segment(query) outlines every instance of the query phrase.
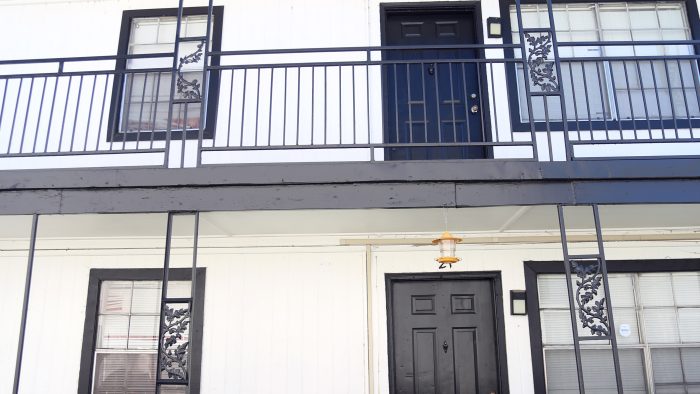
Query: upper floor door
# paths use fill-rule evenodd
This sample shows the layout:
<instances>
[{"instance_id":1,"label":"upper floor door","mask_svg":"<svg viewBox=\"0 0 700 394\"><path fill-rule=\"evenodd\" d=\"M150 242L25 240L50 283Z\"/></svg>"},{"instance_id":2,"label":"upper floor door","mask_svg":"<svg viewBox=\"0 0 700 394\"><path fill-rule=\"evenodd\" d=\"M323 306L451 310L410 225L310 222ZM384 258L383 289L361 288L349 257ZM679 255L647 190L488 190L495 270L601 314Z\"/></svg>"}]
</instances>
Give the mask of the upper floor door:
<instances>
[{"instance_id":1,"label":"upper floor door","mask_svg":"<svg viewBox=\"0 0 700 394\"><path fill-rule=\"evenodd\" d=\"M393 147L385 150L386 160L447 159L484 158L483 146L467 146L472 143L485 142L484 109L481 104L482 88L480 80L483 73L475 59L480 55L474 47L456 48L452 46L478 44L477 25L481 23L476 9L462 6L445 8L389 8L385 10L384 29L384 46L402 46L402 49L385 50L384 60L389 60L384 67L385 127L384 135L386 143L416 144L416 147ZM424 144L439 145L431 148ZM418 49L405 48L414 46Z\"/></svg>"}]
</instances>

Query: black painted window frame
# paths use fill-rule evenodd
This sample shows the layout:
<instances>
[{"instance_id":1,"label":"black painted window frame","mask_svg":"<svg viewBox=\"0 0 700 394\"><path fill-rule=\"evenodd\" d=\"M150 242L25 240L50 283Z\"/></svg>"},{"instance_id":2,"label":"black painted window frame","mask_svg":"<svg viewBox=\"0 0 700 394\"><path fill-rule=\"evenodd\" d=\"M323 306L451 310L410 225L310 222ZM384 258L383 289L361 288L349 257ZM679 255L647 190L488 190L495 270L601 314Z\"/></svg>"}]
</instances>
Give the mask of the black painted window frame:
<instances>
[{"instance_id":1,"label":"black painted window frame","mask_svg":"<svg viewBox=\"0 0 700 394\"><path fill-rule=\"evenodd\" d=\"M600 121L578 120L567 120L568 131L631 130L644 130L650 128L655 129L696 128L700 127L700 119L679 119L649 120L641 118L637 118L633 120L610 120ZM510 113L511 131L531 133L531 122L522 122L520 115L520 104L518 88L518 81L515 62L506 66L506 80ZM502 24L502 38L504 44L513 44L511 33L512 29L510 17L510 6L515 5L515 0L499 0L500 13ZM684 0L692 40L700 40L700 18L695 0ZM555 121L545 122L534 122L536 131L564 131L563 121ZM552 0L552 4L579 3L615 3L621 0ZM546 4L547 0L521 0L521 4ZM515 58L515 52L513 48L506 48L504 51L506 58ZM664 0L623 0L629 2L639 2L662 1ZM694 45L695 54L700 53L700 45Z\"/></svg>"},{"instance_id":2,"label":"black painted window frame","mask_svg":"<svg viewBox=\"0 0 700 394\"><path fill-rule=\"evenodd\" d=\"M94 355L96 346L99 302L99 296L102 282L123 280L128 281L163 281L163 269L136 268L134 269L90 269L83 336L78 387L78 393L90 394L92 390L94 367ZM190 365L190 394L200 394L201 367L205 285L206 279L206 268L197 268L192 321L191 329L195 340L193 344ZM169 280L191 280L192 269L187 268L169 269Z\"/></svg>"},{"instance_id":3,"label":"black painted window frame","mask_svg":"<svg viewBox=\"0 0 700 394\"><path fill-rule=\"evenodd\" d=\"M108 123L107 140L115 142L130 141L151 141L162 141L167 139L165 131L143 131L128 133L119 131L122 112L123 89L125 74L120 70L125 70L127 62L126 58L133 19L148 17L177 17L179 8L164 8L157 9L123 10L118 45L116 65L113 84ZM218 72L213 71L209 74L207 96L202 102L206 109L203 139L213 139L215 134L219 94L220 77ZM221 46L223 26L223 6L214 6L212 16L211 52L221 51ZM203 15L208 15L208 7L184 7L182 16ZM198 129L186 130L185 139L199 139L199 133ZM183 130L172 130L171 135L171 140L181 140L183 136ZM210 56L210 66L220 66L220 60L219 56Z\"/></svg>"},{"instance_id":4,"label":"black painted window frame","mask_svg":"<svg viewBox=\"0 0 700 394\"><path fill-rule=\"evenodd\" d=\"M542 336L537 279L538 274L565 274L565 269L563 261L525 261L524 268L529 329L534 391L538 393L546 393L546 378L544 364ZM700 271L700 259L666 259L662 260L613 260L607 261L607 273L642 273L665 272L690 272ZM612 300L612 306L614 311L614 300Z\"/></svg>"}]
</instances>

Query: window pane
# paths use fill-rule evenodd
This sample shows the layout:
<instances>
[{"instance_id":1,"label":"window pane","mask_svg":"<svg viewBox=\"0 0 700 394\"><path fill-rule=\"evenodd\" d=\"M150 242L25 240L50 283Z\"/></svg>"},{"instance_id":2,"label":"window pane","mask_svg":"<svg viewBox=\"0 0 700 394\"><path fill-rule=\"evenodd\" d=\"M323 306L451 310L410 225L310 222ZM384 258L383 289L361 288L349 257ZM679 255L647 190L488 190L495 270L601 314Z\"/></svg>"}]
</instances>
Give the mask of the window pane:
<instances>
[{"instance_id":1,"label":"window pane","mask_svg":"<svg viewBox=\"0 0 700 394\"><path fill-rule=\"evenodd\" d=\"M129 338L128 349L157 349L158 323L159 319L159 315L153 316L132 316L131 319L129 329Z\"/></svg>"},{"instance_id":2,"label":"window pane","mask_svg":"<svg viewBox=\"0 0 700 394\"><path fill-rule=\"evenodd\" d=\"M660 306L673 306L674 302L671 277L670 273L643 273L639 275L639 288L644 290L640 292L640 297L641 305L645 307Z\"/></svg>"},{"instance_id":3,"label":"window pane","mask_svg":"<svg viewBox=\"0 0 700 394\"><path fill-rule=\"evenodd\" d=\"M700 308L678 308L678 314L680 337L682 343L700 343Z\"/></svg>"},{"instance_id":4,"label":"window pane","mask_svg":"<svg viewBox=\"0 0 700 394\"><path fill-rule=\"evenodd\" d=\"M129 326L129 315L105 315L98 318L97 348L104 349L127 349L127 342Z\"/></svg>"},{"instance_id":5,"label":"window pane","mask_svg":"<svg viewBox=\"0 0 700 394\"><path fill-rule=\"evenodd\" d=\"M565 310L545 310L541 311L541 319L542 337L544 345L559 344L572 344L573 340L571 330L571 323L569 309Z\"/></svg>"},{"instance_id":6,"label":"window pane","mask_svg":"<svg viewBox=\"0 0 700 394\"><path fill-rule=\"evenodd\" d=\"M637 314L635 308L619 307L618 308L615 300L613 300L613 304L614 320L617 331L617 340L619 344L636 344L640 343L637 319Z\"/></svg>"},{"instance_id":7,"label":"window pane","mask_svg":"<svg viewBox=\"0 0 700 394\"><path fill-rule=\"evenodd\" d=\"M135 354L127 353L97 353L95 361L95 366L94 393L103 393L107 394L140 392L141 393L153 393L155 385L156 353L139 353Z\"/></svg>"},{"instance_id":8,"label":"window pane","mask_svg":"<svg viewBox=\"0 0 700 394\"><path fill-rule=\"evenodd\" d=\"M138 281L134 283L133 299L134 299L131 312L134 314L148 314L159 315L159 308L161 297L161 286L159 281Z\"/></svg>"},{"instance_id":9,"label":"window pane","mask_svg":"<svg viewBox=\"0 0 700 394\"><path fill-rule=\"evenodd\" d=\"M672 274L674 296L676 305L681 306L700 306L700 273L696 272L677 272Z\"/></svg>"},{"instance_id":10,"label":"window pane","mask_svg":"<svg viewBox=\"0 0 700 394\"><path fill-rule=\"evenodd\" d=\"M664 385L675 384L684 384L684 377L680 353L680 349L651 349L654 383L657 389L663 389Z\"/></svg>"},{"instance_id":11,"label":"window pane","mask_svg":"<svg viewBox=\"0 0 700 394\"><path fill-rule=\"evenodd\" d=\"M665 308L663 309L645 309L643 313L646 337L648 343L679 343L679 337L676 313L675 308Z\"/></svg>"},{"instance_id":12,"label":"window pane","mask_svg":"<svg viewBox=\"0 0 700 394\"><path fill-rule=\"evenodd\" d=\"M101 314L128 314L130 309L131 304L132 282L128 281L110 281L102 283L99 312Z\"/></svg>"},{"instance_id":13,"label":"window pane","mask_svg":"<svg viewBox=\"0 0 700 394\"><path fill-rule=\"evenodd\" d=\"M603 350L581 350L585 385L588 392L617 394L615 375L611 350L605 349ZM546 350L545 357L547 376L547 393L578 393L576 363L573 349L569 350ZM637 349L619 350L623 386L625 393L646 393L646 386L642 351Z\"/></svg>"},{"instance_id":14,"label":"window pane","mask_svg":"<svg viewBox=\"0 0 700 394\"><path fill-rule=\"evenodd\" d=\"M555 274L557 275L539 275L537 280L538 286L539 304L541 308L568 308L569 306L567 295L567 287L564 275Z\"/></svg>"}]
</instances>

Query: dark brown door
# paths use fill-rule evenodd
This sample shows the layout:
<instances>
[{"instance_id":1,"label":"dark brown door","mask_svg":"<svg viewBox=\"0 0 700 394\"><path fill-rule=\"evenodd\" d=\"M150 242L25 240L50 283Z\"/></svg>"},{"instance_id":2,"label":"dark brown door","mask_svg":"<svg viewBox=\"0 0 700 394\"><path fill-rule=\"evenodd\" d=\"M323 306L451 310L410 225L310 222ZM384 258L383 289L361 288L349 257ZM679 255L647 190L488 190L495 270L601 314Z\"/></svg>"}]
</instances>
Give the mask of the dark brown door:
<instances>
[{"instance_id":1,"label":"dark brown door","mask_svg":"<svg viewBox=\"0 0 700 394\"><path fill-rule=\"evenodd\" d=\"M479 56L475 48L460 48L455 46L479 43L476 32L476 21L478 17L473 9L462 7L439 9L392 9L386 11L384 42L386 46L423 46L423 49L408 49L386 50L384 58L399 62L385 66L385 141L389 143L423 143L442 144L484 142L484 116L481 97L483 90L480 84L480 76L485 75L474 60ZM463 147L399 147L386 149L385 156L387 160L484 158L484 150L481 146ZM436 47L430 48L424 46L454 46L448 49Z\"/></svg>"},{"instance_id":2,"label":"dark brown door","mask_svg":"<svg viewBox=\"0 0 700 394\"><path fill-rule=\"evenodd\" d=\"M412 280L390 281L391 317L390 340L393 353L389 355L393 362L393 392L397 394L467 394L478 393L489 394L498 392L498 371L493 285L490 279L465 279L461 280Z\"/></svg>"}]
</instances>

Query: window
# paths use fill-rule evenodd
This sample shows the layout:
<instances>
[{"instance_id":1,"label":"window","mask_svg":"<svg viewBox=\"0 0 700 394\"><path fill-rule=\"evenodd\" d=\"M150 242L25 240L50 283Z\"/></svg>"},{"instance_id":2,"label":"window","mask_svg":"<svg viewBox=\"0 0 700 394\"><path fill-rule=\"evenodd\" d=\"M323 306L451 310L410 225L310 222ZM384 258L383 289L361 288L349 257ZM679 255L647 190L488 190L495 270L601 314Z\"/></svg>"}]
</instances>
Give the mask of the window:
<instances>
[{"instance_id":1,"label":"window","mask_svg":"<svg viewBox=\"0 0 700 394\"><path fill-rule=\"evenodd\" d=\"M167 129L172 72L168 70L151 72L126 72L123 76L117 75L115 81L111 124L113 128L112 139L118 141L144 141L165 139L165 133ZM124 11L119 48L119 56L170 53L174 51L175 34L177 22L177 9L157 10ZM187 138L198 138L201 105L197 103L183 103L174 105L171 129L173 133L172 138L181 138L183 130L187 129ZM186 38L205 37L207 21L207 8L184 8L180 36ZM131 58L119 61L116 68L129 70L172 68L172 56L157 58ZM210 74L205 135L209 139L213 134L216 106L218 95L218 74ZM220 50L221 33L222 7L215 7L212 22L211 48L215 51ZM188 81L203 81L203 61L182 66L183 78ZM180 43L181 53L177 56L182 57L195 52L200 41L190 41ZM218 58L213 56L210 60L212 65L218 65Z\"/></svg>"},{"instance_id":2,"label":"window","mask_svg":"<svg viewBox=\"0 0 700 394\"><path fill-rule=\"evenodd\" d=\"M86 317L85 338L80 378L80 392L105 393L153 393L155 389L158 335L159 308L161 296L161 281L155 279L162 275L162 270L149 270L92 270ZM190 269L173 270L169 284L169 297L190 297L191 283L188 279ZM199 355L191 354L191 394L198 391ZM203 291L203 270L198 275L195 310L201 310ZM180 386L168 387L168 393L185 393L187 388ZM200 313L193 318L194 329L201 333ZM183 335L182 342L189 341L189 328ZM197 335L197 341L201 343L201 335ZM200 348L198 343L194 348Z\"/></svg>"},{"instance_id":3,"label":"window","mask_svg":"<svg viewBox=\"0 0 700 394\"><path fill-rule=\"evenodd\" d=\"M691 40L692 36L685 2L665 1L661 2L557 3L553 7L561 64L561 81L565 94L568 121L584 121L586 129L595 121L601 130L606 126L602 122L619 122L627 128L640 127L631 123L636 120L657 120L685 119L687 123L700 115L698 96L700 92L696 61L676 59L658 60L614 60L623 57L648 56L671 56L694 55L694 49L691 45L597 46L565 46L560 43L588 41L652 41ZM527 4L521 7L524 28L549 27L547 4ZM521 65L517 71L520 118L522 122L529 122ZM549 121L562 121L559 101L551 96L548 100ZM543 98L534 98L533 103L533 118L537 123L545 120L544 105L540 104ZM513 42L520 42L514 5L510 9ZM540 89L531 82L531 90L537 93ZM573 60L584 57L590 58L584 61ZM650 125L643 122L644 128Z\"/></svg>"},{"instance_id":4,"label":"window","mask_svg":"<svg viewBox=\"0 0 700 394\"><path fill-rule=\"evenodd\" d=\"M700 392L700 332L697 327L700 323L700 263L695 263L695 271L667 271L649 272L649 263L636 263L639 272L609 273L609 283L616 328L623 384L626 393L689 393ZM547 393L569 393L577 380L565 275L557 273L540 273L536 275L537 298L539 307L531 318L538 319L541 329L541 346L533 347L533 361L537 359L544 359L539 367L545 370ZM587 390L598 392L616 392L615 380L610 347L608 341L581 341L584 376ZM664 269L665 262L654 267ZM580 327L579 335L588 335ZM612 262L609 268L621 267ZM541 358L534 356L537 351L541 352Z\"/></svg>"}]
</instances>

